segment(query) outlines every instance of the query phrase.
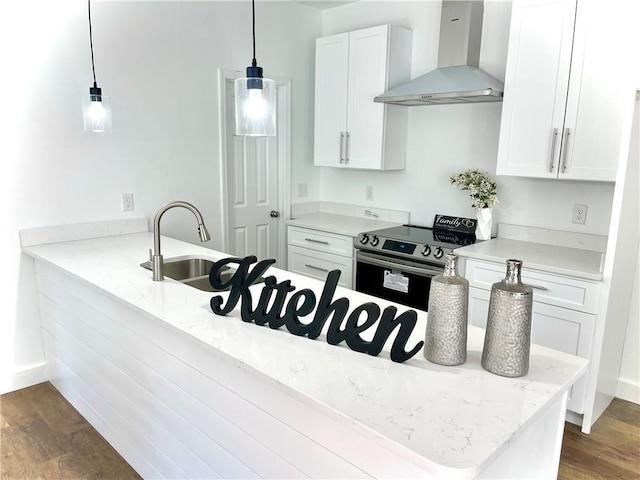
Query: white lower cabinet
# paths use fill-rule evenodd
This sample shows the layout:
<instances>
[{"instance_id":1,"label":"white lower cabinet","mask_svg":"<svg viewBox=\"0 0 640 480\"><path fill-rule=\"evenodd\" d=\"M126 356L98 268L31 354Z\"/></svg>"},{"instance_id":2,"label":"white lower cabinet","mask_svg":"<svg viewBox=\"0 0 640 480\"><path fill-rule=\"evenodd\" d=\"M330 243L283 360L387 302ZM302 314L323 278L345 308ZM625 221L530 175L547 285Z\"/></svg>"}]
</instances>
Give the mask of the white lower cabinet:
<instances>
[{"instance_id":1,"label":"white lower cabinet","mask_svg":"<svg viewBox=\"0 0 640 480\"><path fill-rule=\"evenodd\" d=\"M531 341L536 344L575 355L589 360L592 352L592 341L596 318L597 300L600 286L598 283L524 268L522 272L522 282L535 286L532 313ZM469 298L469 313L470 323L481 328L486 327L491 285L504 279L505 267L503 263L479 261L472 259L466 259L465 276L470 281ZM567 408L575 413L584 414L585 395L588 375L584 375L570 390Z\"/></svg>"},{"instance_id":2,"label":"white lower cabinet","mask_svg":"<svg viewBox=\"0 0 640 480\"><path fill-rule=\"evenodd\" d=\"M321 280L325 280L329 272L339 269L341 273L339 285L348 288L353 288L353 266L354 258L353 237L293 226L288 226L288 270L292 272L297 273Z\"/></svg>"}]
</instances>

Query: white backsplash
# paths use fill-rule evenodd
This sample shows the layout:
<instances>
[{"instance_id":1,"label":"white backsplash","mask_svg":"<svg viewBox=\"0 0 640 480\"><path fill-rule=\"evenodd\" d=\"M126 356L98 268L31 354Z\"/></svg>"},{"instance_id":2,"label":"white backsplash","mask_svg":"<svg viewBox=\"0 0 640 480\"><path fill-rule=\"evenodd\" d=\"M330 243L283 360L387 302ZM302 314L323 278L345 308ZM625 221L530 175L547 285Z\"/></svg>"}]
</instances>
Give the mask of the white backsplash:
<instances>
[{"instance_id":1,"label":"white backsplash","mask_svg":"<svg viewBox=\"0 0 640 480\"><path fill-rule=\"evenodd\" d=\"M127 219L121 219L109 221L95 222L44 227L39 227L20 230L20 239L22 247L71 241L88 239L135 233L145 232L149 231L147 218L142 217Z\"/></svg>"},{"instance_id":2,"label":"white backsplash","mask_svg":"<svg viewBox=\"0 0 640 480\"><path fill-rule=\"evenodd\" d=\"M374 207L368 207L330 202L318 201L292 205L292 218L303 215L320 212L324 213L376 220L381 221L406 224L410 219L410 212L398 210L393 210Z\"/></svg>"},{"instance_id":3,"label":"white backsplash","mask_svg":"<svg viewBox=\"0 0 640 480\"><path fill-rule=\"evenodd\" d=\"M607 236L557 230L501 223L498 226L498 237L506 239L516 240L542 244L559 246L600 252L605 253L607 244Z\"/></svg>"}]
</instances>

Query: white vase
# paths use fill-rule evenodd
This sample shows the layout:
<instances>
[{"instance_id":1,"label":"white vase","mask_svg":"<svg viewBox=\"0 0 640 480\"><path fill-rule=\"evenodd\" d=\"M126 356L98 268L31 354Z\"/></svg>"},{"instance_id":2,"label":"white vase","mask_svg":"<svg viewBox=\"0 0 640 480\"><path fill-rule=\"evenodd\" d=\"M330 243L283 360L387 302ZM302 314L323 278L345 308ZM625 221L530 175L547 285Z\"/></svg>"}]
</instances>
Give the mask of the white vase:
<instances>
[{"instance_id":1,"label":"white vase","mask_svg":"<svg viewBox=\"0 0 640 480\"><path fill-rule=\"evenodd\" d=\"M487 240L491 238L492 224L492 208L483 208L477 210L476 240Z\"/></svg>"}]
</instances>

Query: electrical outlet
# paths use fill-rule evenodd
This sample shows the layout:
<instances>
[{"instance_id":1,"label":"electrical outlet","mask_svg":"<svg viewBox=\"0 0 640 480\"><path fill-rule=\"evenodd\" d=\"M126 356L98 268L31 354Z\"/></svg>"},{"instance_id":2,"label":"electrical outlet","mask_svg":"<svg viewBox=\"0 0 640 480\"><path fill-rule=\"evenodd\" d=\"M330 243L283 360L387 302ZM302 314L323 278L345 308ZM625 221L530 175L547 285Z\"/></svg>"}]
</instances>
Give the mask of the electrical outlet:
<instances>
[{"instance_id":1,"label":"electrical outlet","mask_svg":"<svg viewBox=\"0 0 640 480\"><path fill-rule=\"evenodd\" d=\"M298 197L307 197L308 195L308 184L306 183L299 183L298 186Z\"/></svg>"},{"instance_id":2,"label":"electrical outlet","mask_svg":"<svg viewBox=\"0 0 640 480\"><path fill-rule=\"evenodd\" d=\"M573 208L572 223L575 224L579 224L583 225L586 224L587 211L588 205L574 204Z\"/></svg>"},{"instance_id":3,"label":"electrical outlet","mask_svg":"<svg viewBox=\"0 0 640 480\"><path fill-rule=\"evenodd\" d=\"M366 192L365 197L367 201L373 201L373 186L366 186Z\"/></svg>"},{"instance_id":4,"label":"electrical outlet","mask_svg":"<svg viewBox=\"0 0 640 480\"><path fill-rule=\"evenodd\" d=\"M134 211L134 206L133 193L122 193L121 197L122 209L123 212L132 211Z\"/></svg>"}]
</instances>

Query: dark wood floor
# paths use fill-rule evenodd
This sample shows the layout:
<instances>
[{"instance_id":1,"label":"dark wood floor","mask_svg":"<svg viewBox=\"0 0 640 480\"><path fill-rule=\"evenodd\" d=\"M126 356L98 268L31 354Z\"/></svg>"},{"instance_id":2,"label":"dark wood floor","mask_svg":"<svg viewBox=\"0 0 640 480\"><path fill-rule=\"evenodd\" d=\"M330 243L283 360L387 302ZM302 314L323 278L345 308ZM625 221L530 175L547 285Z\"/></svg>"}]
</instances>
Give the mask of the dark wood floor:
<instances>
[{"instance_id":1,"label":"dark wood floor","mask_svg":"<svg viewBox=\"0 0 640 480\"><path fill-rule=\"evenodd\" d=\"M117 453L48 382L0 396L0 479L6 480L13 479L140 479L138 475ZM594 426L590 435L583 435L577 426L566 424L559 476L560 480L577 479L581 480L602 479L640 479L640 405L616 399Z\"/></svg>"},{"instance_id":2,"label":"dark wood floor","mask_svg":"<svg viewBox=\"0 0 640 480\"><path fill-rule=\"evenodd\" d=\"M0 396L0 480L17 479L137 479L141 478L104 439L57 391L49 382Z\"/></svg>"},{"instance_id":3,"label":"dark wood floor","mask_svg":"<svg viewBox=\"0 0 640 480\"><path fill-rule=\"evenodd\" d=\"M593 427L589 435L582 434L579 427L567 423L565 427L559 475L559 479L563 480L574 479L586 480L597 479L640 479L640 405L618 399L614 400Z\"/></svg>"}]
</instances>

